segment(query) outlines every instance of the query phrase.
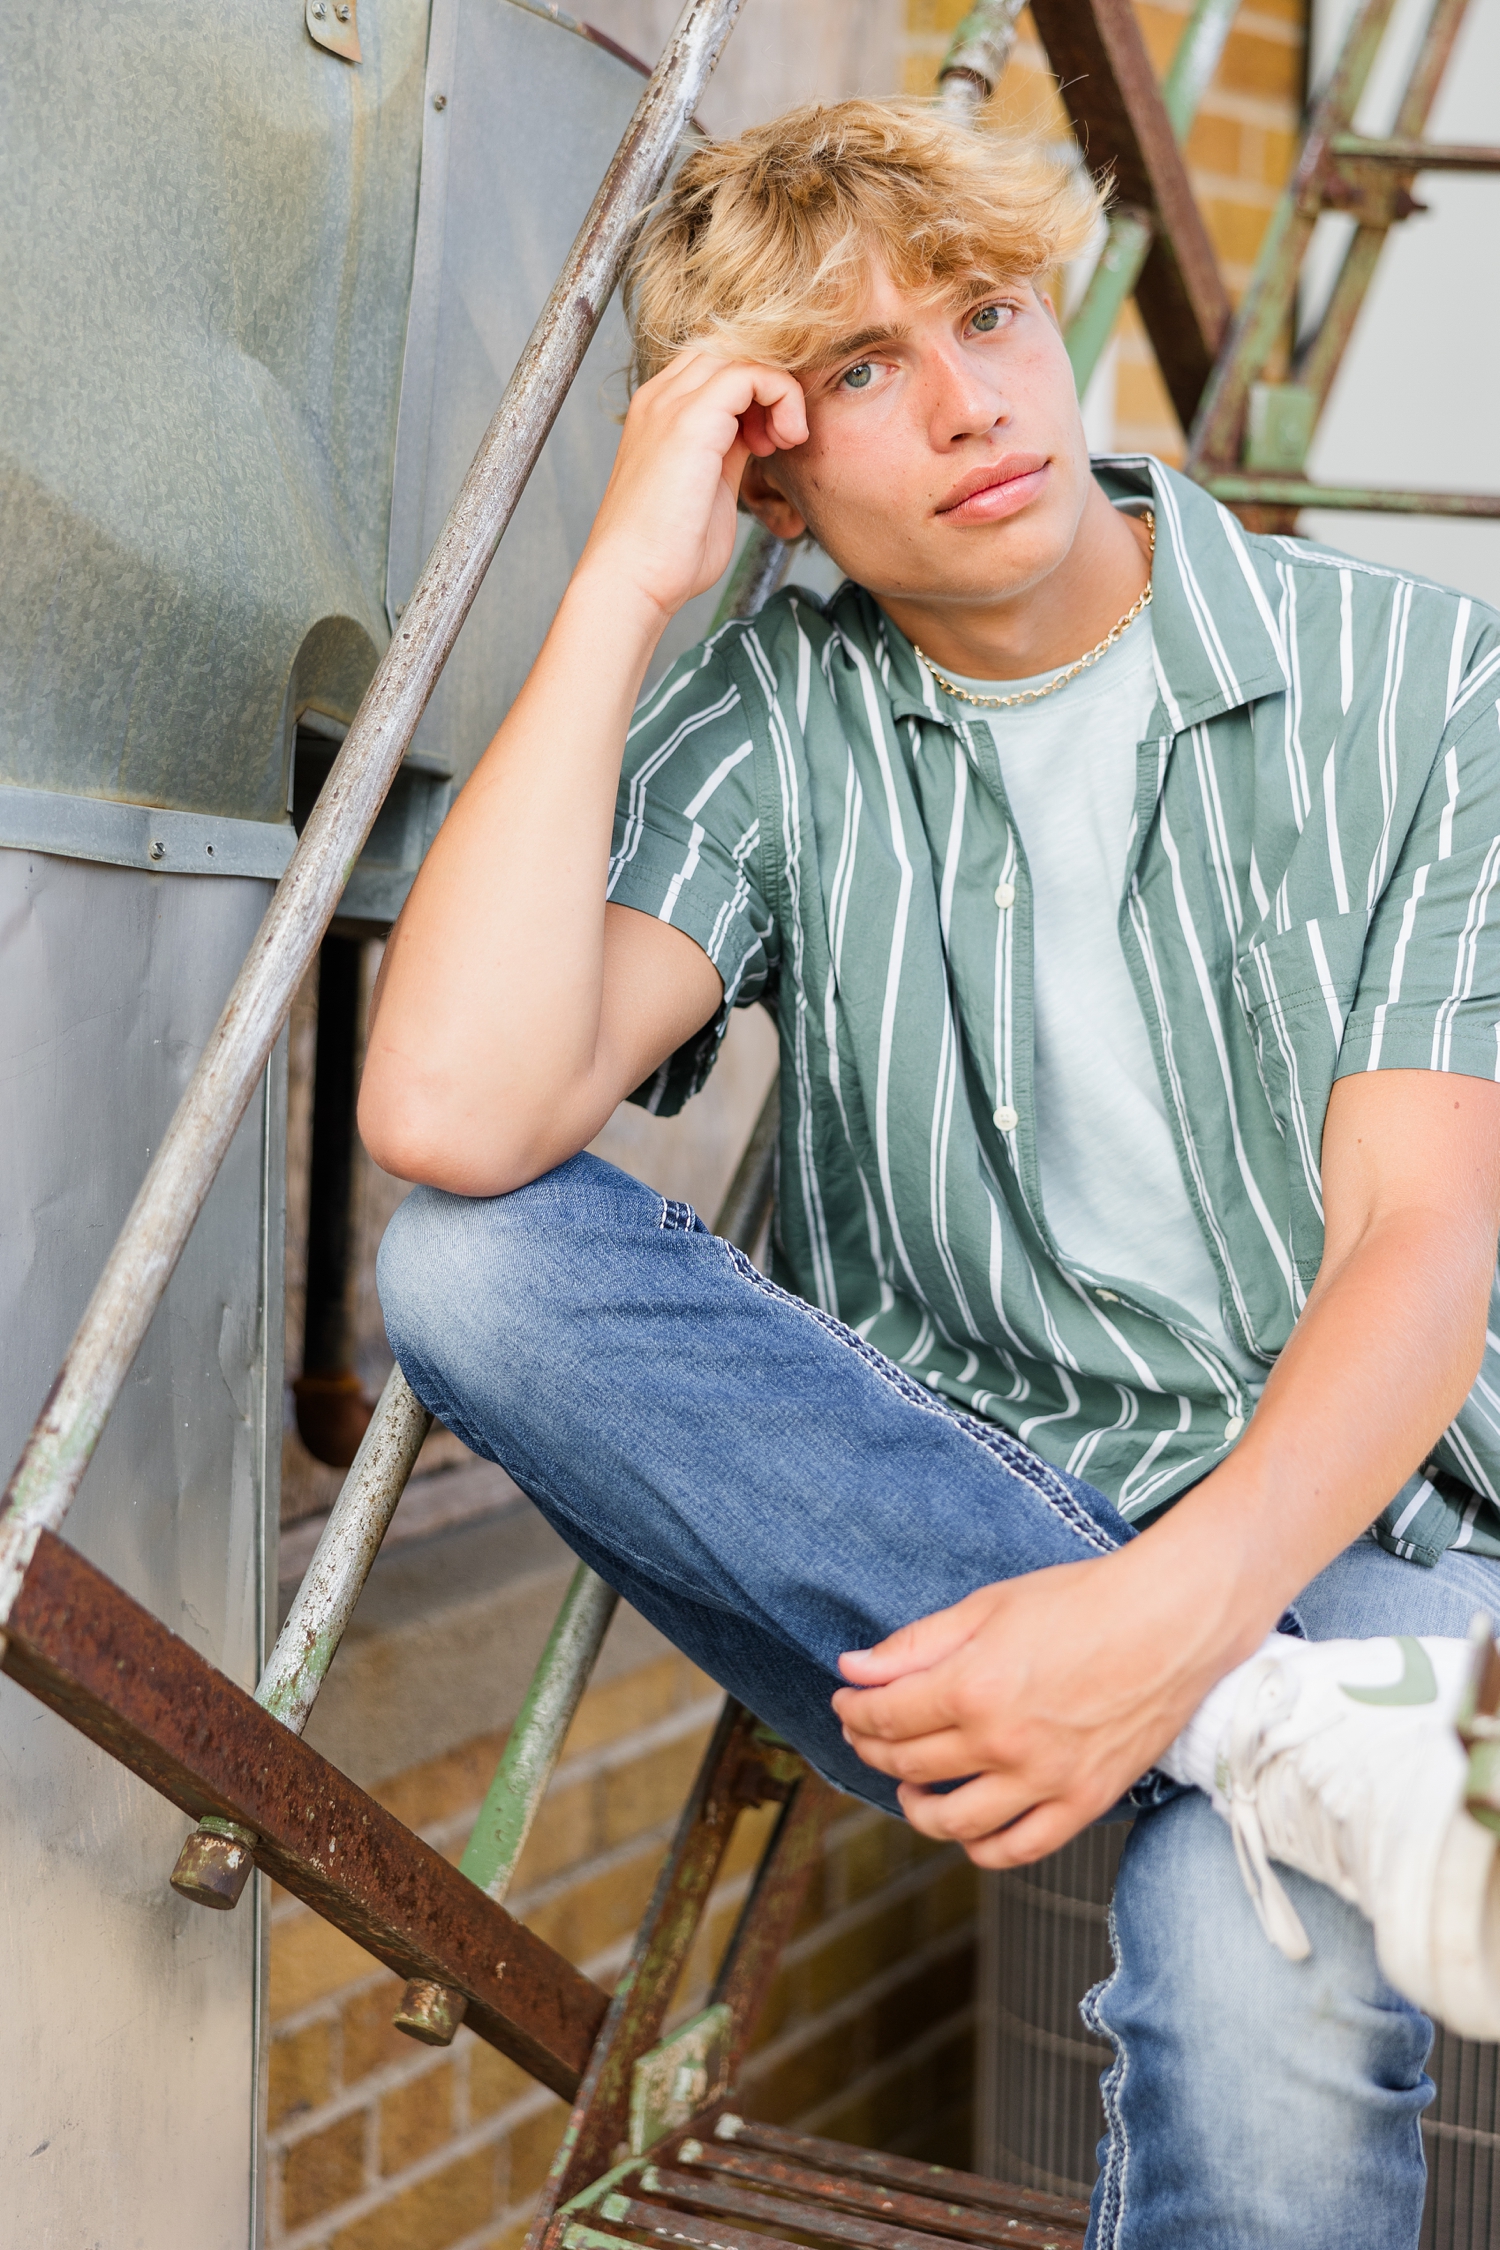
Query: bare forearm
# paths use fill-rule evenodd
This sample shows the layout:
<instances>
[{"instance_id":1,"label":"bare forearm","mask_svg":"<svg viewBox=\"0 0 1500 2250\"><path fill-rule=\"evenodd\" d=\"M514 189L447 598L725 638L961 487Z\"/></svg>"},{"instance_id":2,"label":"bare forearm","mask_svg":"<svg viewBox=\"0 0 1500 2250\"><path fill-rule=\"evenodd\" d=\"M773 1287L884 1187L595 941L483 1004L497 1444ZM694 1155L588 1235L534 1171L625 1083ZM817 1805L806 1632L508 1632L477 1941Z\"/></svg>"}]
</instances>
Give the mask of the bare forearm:
<instances>
[{"instance_id":1,"label":"bare forearm","mask_svg":"<svg viewBox=\"0 0 1500 2250\"><path fill-rule=\"evenodd\" d=\"M737 489L744 461L806 440L802 390L787 372L689 350L637 391L589 544L529 680L430 850L390 942L377 991L360 1105L360 1129L375 1160L399 1175L474 1196L506 1193L585 1146L619 1100L712 1015L724 988L716 970L690 938L647 915L605 903L606 872L622 753L636 696L667 620L720 577L733 549Z\"/></svg>"},{"instance_id":2,"label":"bare forearm","mask_svg":"<svg viewBox=\"0 0 1500 2250\"><path fill-rule=\"evenodd\" d=\"M1342 1260L1324 1270L1236 1452L1140 1541L1142 1563L1181 1578L1185 1602L1216 1610L1226 1667L1252 1649L1296 1594L1373 1521L1425 1456L1464 1401L1480 1363L1494 1252L1486 1237L1455 1228L1451 1211L1401 1210L1371 1225Z\"/></svg>"},{"instance_id":3,"label":"bare forearm","mask_svg":"<svg viewBox=\"0 0 1500 2250\"><path fill-rule=\"evenodd\" d=\"M492 1190L509 1182L492 1175L498 1140L518 1148L532 1121L555 1115L558 1101L585 1100L599 1061L606 875L614 800L630 712L665 618L640 598L582 573L568 590L537 665L429 852L387 949L372 1027L361 1120L379 1158L404 1172L430 1176L429 1146L436 1134L453 1185Z\"/></svg>"}]
</instances>

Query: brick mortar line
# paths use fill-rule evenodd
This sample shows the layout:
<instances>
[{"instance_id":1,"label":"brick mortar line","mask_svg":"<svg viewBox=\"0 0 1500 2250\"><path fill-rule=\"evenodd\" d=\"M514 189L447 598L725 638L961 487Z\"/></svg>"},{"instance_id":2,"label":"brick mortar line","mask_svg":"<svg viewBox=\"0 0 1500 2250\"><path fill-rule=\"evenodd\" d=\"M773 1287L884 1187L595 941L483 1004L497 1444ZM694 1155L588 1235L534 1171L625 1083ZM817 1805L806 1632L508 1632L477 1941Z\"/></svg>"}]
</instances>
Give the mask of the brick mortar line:
<instances>
[{"instance_id":1,"label":"brick mortar line","mask_svg":"<svg viewBox=\"0 0 1500 2250\"><path fill-rule=\"evenodd\" d=\"M977 2027L977 2007L972 2003L943 2020L899 2052L885 2058L831 2096L802 2114L795 2129L814 2134L821 2132L826 2122L835 2117L841 2106L888 2083L903 2071L918 2067L927 2056L967 2029L972 2033Z\"/></svg>"},{"instance_id":2,"label":"brick mortar line","mask_svg":"<svg viewBox=\"0 0 1500 2250\"><path fill-rule=\"evenodd\" d=\"M862 1983L853 1994L830 2005L816 2016L804 2018L761 2048L752 2050L743 2068L746 2080L767 2074L818 2037L851 2021L922 1972L973 1942L973 1934L960 1925L907 1956L889 1970Z\"/></svg>"},{"instance_id":3,"label":"brick mortar line","mask_svg":"<svg viewBox=\"0 0 1500 2250\"><path fill-rule=\"evenodd\" d=\"M333 2233L377 2212L397 2195L418 2187L450 2166L504 2138L507 2128L500 2122L508 2113L502 2112L451 2136L427 2157L332 2207L298 2230L268 2234L268 2250L321 2250ZM503 2222L495 2215L484 2223L491 2229Z\"/></svg>"},{"instance_id":4,"label":"brick mortar line","mask_svg":"<svg viewBox=\"0 0 1500 2250\"><path fill-rule=\"evenodd\" d=\"M814 1956L822 1942L833 1941L873 1919L887 1906L898 1905L938 1882L963 1856L956 1845L939 1857L921 1862L860 1899L838 1909L803 1932L783 1949L781 1961L794 1966Z\"/></svg>"}]
</instances>

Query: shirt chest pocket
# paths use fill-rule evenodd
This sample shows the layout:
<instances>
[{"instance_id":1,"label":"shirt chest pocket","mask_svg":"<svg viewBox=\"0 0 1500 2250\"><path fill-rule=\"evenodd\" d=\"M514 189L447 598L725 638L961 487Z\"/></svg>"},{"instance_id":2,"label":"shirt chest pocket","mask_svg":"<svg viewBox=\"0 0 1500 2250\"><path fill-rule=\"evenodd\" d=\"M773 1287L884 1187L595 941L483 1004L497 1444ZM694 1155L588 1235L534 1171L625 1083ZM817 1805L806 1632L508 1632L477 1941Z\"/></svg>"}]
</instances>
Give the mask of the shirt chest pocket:
<instances>
[{"instance_id":1,"label":"shirt chest pocket","mask_svg":"<svg viewBox=\"0 0 1500 2250\"><path fill-rule=\"evenodd\" d=\"M1353 917L1340 917L1328 923L1306 921L1284 931L1259 934L1236 955L1235 987L1256 1048L1262 1078L1279 1111L1289 1099L1306 1102L1316 1089L1324 1103L1332 1082L1345 1024L1359 977L1358 931Z\"/></svg>"}]
</instances>

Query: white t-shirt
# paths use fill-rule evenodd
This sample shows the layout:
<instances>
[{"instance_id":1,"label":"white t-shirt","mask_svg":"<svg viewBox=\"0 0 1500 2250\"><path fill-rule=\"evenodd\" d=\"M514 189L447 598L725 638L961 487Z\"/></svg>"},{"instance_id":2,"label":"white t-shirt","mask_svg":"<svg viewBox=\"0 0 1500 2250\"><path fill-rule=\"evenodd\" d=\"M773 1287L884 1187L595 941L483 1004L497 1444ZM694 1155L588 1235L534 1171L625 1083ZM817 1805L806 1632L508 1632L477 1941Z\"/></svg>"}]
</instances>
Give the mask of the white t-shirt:
<instances>
[{"instance_id":1,"label":"white t-shirt","mask_svg":"<svg viewBox=\"0 0 1500 2250\"><path fill-rule=\"evenodd\" d=\"M1224 1325L1217 1274L1184 1183L1144 1017L1118 936L1119 913L1135 813L1137 754L1157 700L1149 609L1097 664L1042 701L1003 710L964 710L992 727L1004 784L1032 880L1036 1137L1044 1210L1057 1243L1069 1257L1104 1278L1143 1286L1181 1308L1257 1394L1267 1370L1231 1341ZM1043 683L1050 673L1033 680L993 682L948 675L975 694L1009 694Z\"/></svg>"}]
</instances>

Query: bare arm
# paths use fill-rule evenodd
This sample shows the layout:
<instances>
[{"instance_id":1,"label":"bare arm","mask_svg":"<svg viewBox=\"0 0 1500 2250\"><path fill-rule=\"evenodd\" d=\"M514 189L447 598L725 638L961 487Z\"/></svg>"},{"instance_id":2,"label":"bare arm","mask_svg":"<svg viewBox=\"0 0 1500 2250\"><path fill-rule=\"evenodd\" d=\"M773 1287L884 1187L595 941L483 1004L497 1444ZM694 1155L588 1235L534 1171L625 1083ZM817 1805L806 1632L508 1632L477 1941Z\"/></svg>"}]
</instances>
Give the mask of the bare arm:
<instances>
[{"instance_id":1,"label":"bare arm","mask_svg":"<svg viewBox=\"0 0 1500 2250\"><path fill-rule=\"evenodd\" d=\"M360 1103L360 1130L376 1162L398 1175L473 1196L504 1193L550 1168L588 1143L619 1101L716 1010L723 992L719 975L692 939L648 916L604 903L614 803L627 727L650 657L671 615L720 576L733 547L737 487L746 457L802 442L806 432L800 387L783 372L688 352L640 389L630 409L613 474L587 547L529 680L433 843L392 936L377 989Z\"/></svg>"},{"instance_id":2,"label":"bare arm","mask_svg":"<svg viewBox=\"0 0 1500 2250\"><path fill-rule=\"evenodd\" d=\"M1110 1806L1172 1740L1214 1681L1252 1652L1305 1585L1376 1518L1458 1411L1480 1366L1500 1222L1500 1086L1466 1077L1402 1070L1346 1079L1335 1085L1324 1132L1325 1253L1312 1294L1241 1442L1227 1460L1156 1524L1116 1554L986 1588L843 1663L852 1687L834 1697L849 1740L871 1766L900 1778L907 1817L927 1834L960 1840L982 1866L1016 1866L1049 1853ZM978 1776L957 1791L933 1796L921 1785L963 1775Z\"/></svg>"}]
</instances>

